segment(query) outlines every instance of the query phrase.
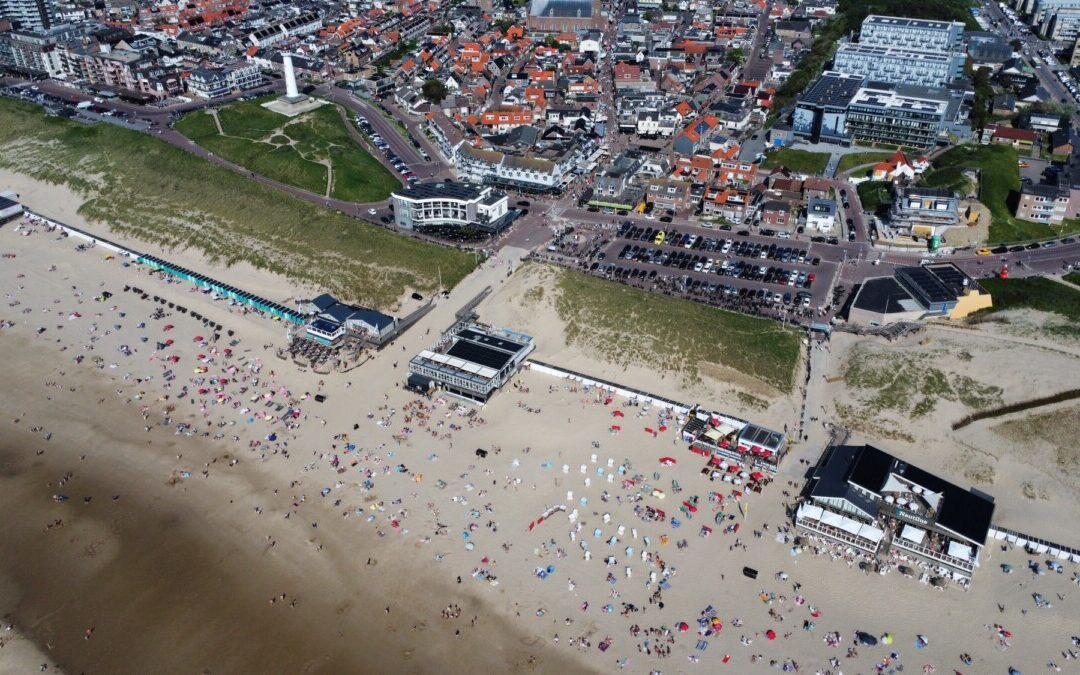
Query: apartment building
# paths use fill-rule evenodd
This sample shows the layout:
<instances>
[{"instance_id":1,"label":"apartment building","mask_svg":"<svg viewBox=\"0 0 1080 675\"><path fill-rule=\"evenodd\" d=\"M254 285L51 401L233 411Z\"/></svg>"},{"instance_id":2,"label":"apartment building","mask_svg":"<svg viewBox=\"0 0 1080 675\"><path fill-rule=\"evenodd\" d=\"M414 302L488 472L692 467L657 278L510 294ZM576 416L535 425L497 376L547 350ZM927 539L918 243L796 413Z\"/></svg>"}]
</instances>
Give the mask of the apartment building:
<instances>
[{"instance_id":1,"label":"apartment building","mask_svg":"<svg viewBox=\"0 0 1080 675\"><path fill-rule=\"evenodd\" d=\"M226 96L235 91L251 89L263 84L263 77L257 65L245 63L241 63L221 68L199 68L192 70L187 82L188 91L194 95L202 98L211 99Z\"/></svg>"},{"instance_id":2,"label":"apartment building","mask_svg":"<svg viewBox=\"0 0 1080 675\"><path fill-rule=\"evenodd\" d=\"M846 43L839 46L834 58L833 70L844 73L865 77L871 80L895 84L906 84L926 86L942 86L962 76L966 55L962 52L919 51L905 48Z\"/></svg>"},{"instance_id":3,"label":"apartment building","mask_svg":"<svg viewBox=\"0 0 1080 675\"><path fill-rule=\"evenodd\" d=\"M1047 184L1022 184L1015 215L1018 219L1054 225L1060 225L1069 214L1070 192L1067 187Z\"/></svg>"},{"instance_id":4,"label":"apartment building","mask_svg":"<svg viewBox=\"0 0 1080 675\"><path fill-rule=\"evenodd\" d=\"M869 15L862 23L859 36L860 44L875 46L927 51L949 52L960 49L964 32L964 24L960 22L952 22L874 15Z\"/></svg>"}]
</instances>

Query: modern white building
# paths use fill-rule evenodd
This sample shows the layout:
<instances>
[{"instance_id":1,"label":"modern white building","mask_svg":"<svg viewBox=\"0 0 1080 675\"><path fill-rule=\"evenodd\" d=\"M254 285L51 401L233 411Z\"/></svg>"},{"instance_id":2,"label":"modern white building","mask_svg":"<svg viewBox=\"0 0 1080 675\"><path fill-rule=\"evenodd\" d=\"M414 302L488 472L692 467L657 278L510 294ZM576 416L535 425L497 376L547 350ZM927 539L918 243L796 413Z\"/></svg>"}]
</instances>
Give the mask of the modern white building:
<instances>
[{"instance_id":1,"label":"modern white building","mask_svg":"<svg viewBox=\"0 0 1080 675\"><path fill-rule=\"evenodd\" d=\"M845 43L838 48L834 58L833 70L847 74L862 76L874 81L896 84L908 84L934 87L946 84L961 76L966 58L963 52L944 52L915 50L907 48Z\"/></svg>"},{"instance_id":2,"label":"modern white building","mask_svg":"<svg viewBox=\"0 0 1080 675\"><path fill-rule=\"evenodd\" d=\"M494 233L509 223L508 196L492 187L465 183L439 182L435 183L417 183L392 193L391 200L397 225L405 229L412 229L435 226L468 226Z\"/></svg>"},{"instance_id":3,"label":"modern white building","mask_svg":"<svg viewBox=\"0 0 1080 675\"><path fill-rule=\"evenodd\" d=\"M965 27L963 23L874 15L869 15L864 20L860 28L859 42L865 45L929 51L949 52L962 49L962 40Z\"/></svg>"},{"instance_id":4,"label":"modern white building","mask_svg":"<svg viewBox=\"0 0 1080 675\"><path fill-rule=\"evenodd\" d=\"M434 387L463 398L483 403L515 374L524 360L535 348L534 339L530 336L506 329L499 329L480 324L473 323L455 325L443 338L439 346L429 350L424 350L410 360L408 383L411 387L428 391Z\"/></svg>"},{"instance_id":5,"label":"modern white building","mask_svg":"<svg viewBox=\"0 0 1080 675\"><path fill-rule=\"evenodd\" d=\"M837 210L835 201L831 199L811 198L808 202L807 208L806 229L812 231L826 232L830 231L834 228L836 221Z\"/></svg>"}]
</instances>

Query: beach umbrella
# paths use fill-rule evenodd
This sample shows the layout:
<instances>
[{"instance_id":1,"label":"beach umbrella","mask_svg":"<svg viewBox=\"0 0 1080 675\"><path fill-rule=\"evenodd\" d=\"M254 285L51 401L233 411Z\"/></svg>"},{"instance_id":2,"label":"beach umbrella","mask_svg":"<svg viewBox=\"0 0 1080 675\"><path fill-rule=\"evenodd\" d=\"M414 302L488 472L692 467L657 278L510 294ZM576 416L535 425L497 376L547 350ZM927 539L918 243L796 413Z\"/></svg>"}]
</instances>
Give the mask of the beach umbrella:
<instances>
[{"instance_id":1,"label":"beach umbrella","mask_svg":"<svg viewBox=\"0 0 1080 675\"><path fill-rule=\"evenodd\" d=\"M668 427L665 425L660 425L659 427L659 431L661 432L665 432L666 431Z\"/></svg>"},{"instance_id":2,"label":"beach umbrella","mask_svg":"<svg viewBox=\"0 0 1080 675\"><path fill-rule=\"evenodd\" d=\"M659 461L661 465L666 466L670 466L676 464L676 460L671 457L662 457Z\"/></svg>"},{"instance_id":3,"label":"beach umbrella","mask_svg":"<svg viewBox=\"0 0 1080 675\"><path fill-rule=\"evenodd\" d=\"M645 433L651 434L655 433L653 429L651 427L647 427L644 429Z\"/></svg>"},{"instance_id":4,"label":"beach umbrella","mask_svg":"<svg viewBox=\"0 0 1080 675\"><path fill-rule=\"evenodd\" d=\"M687 623L685 622L680 622L678 625L678 630L679 628L680 632L684 632L688 631L689 627Z\"/></svg>"},{"instance_id":5,"label":"beach umbrella","mask_svg":"<svg viewBox=\"0 0 1080 675\"><path fill-rule=\"evenodd\" d=\"M171 324L166 324L163 328L164 331L168 331L174 328L175 327Z\"/></svg>"},{"instance_id":6,"label":"beach umbrella","mask_svg":"<svg viewBox=\"0 0 1080 675\"><path fill-rule=\"evenodd\" d=\"M623 412L620 410L615 409L612 413L612 415L616 417L620 417L620 418L625 416Z\"/></svg>"},{"instance_id":7,"label":"beach umbrella","mask_svg":"<svg viewBox=\"0 0 1080 675\"><path fill-rule=\"evenodd\" d=\"M776 638L776 634L774 630L770 629L766 631L766 635L767 639L771 640L775 640Z\"/></svg>"},{"instance_id":8,"label":"beach umbrella","mask_svg":"<svg viewBox=\"0 0 1080 675\"><path fill-rule=\"evenodd\" d=\"M194 342L200 342L204 340L204 337L200 335L199 336L195 336L193 339Z\"/></svg>"},{"instance_id":9,"label":"beach umbrella","mask_svg":"<svg viewBox=\"0 0 1080 675\"><path fill-rule=\"evenodd\" d=\"M168 339L164 341L164 344L167 346L171 346L174 344L174 340L170 339Z\"/></svg>"},{"instance_id":10,"label":"beach umbrella","mask_svg":"<svg viewBox=\"0 0 1080 675\"><path fill-rule=\"evenodd\" d=\"M621 426L617 425L612 425L611 428L612 431L621 431Z\"/></svg>"},{"instance_id":11,"label":"beach umbrella","mask_svg":"<svg viewBox=\"0 0 1080 675\"><path fill-rule=\"evenodd\" d=\"M886 633L882 636L881 640L884 645L891 645L894 641L894 636L890 633Z\"/></svg>"}]
</instances>

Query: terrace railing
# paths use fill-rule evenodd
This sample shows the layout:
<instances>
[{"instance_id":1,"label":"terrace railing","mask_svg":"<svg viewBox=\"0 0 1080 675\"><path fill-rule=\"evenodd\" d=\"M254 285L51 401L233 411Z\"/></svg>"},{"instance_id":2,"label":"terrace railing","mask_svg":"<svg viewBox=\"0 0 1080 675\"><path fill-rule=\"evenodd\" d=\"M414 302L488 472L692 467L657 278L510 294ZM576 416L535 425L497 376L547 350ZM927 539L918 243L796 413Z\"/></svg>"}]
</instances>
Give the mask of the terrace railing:
<instances>
[{"instance_id":1,"label":"terrace railing","mask_svg":"<svg viewBox=\"0 0 1080 675\"><path fill-rule=\"evenodd\" d=\"M901 537L894 537L892 541L892 545L897 548L909 551L925 558L942 563L954 568L962 570L970 574L974 571L975 565L970 562L935 550L921 544L909 541Z\"/></svg>"}]
</instances>

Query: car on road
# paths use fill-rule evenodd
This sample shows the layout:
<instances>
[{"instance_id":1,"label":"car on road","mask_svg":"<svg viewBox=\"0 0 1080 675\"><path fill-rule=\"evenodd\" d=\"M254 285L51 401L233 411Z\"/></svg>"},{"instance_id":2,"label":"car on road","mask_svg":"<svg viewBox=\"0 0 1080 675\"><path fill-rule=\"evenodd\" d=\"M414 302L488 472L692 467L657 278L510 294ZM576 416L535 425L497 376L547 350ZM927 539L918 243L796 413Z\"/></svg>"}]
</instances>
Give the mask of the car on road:
<instances>
[{"instance_id":1,"label":"car on road","mask_svg":"<svg viewBox=\"0 0 1080 675\"><path fill-rule=\"evenodd\" d=\"M517 205L520 206L527 207L531 205L530 201L526 200L521 200L517 202Z\"/></svg>"},{"instance_id":2,"label":"car on road","mask_svg":"<svg viewBox=\"0 0 1080 675\"><path fill-rule=\"evenodd\" d=\"M1052 241L1047 241L1042 244L1042 248L1052 248L1056 246L1058 242Z\"/></svg>"},{"instance_id":3,"label":"car on road","mask_svg":"<svg viewBox=\"0 0 1080 675\"><path fill-rule=\"evenodd\" d=\"M668 216L663 216L658 219L662 222L667 223L671 223L672 221L672 217Z\"/></svg>"},{"instance_id":4,"label":"car on road","mask_svg":"<svg viewBox=\"0 0 1080 675\"><path fill-rule=\"evenodd\" d=\"M976 255L981 256L988 256L992 254L992 250L985 248L981 248L976 251Z\"/></svg>"},{"instance_id":5,"label":"car on road","mask_svg":"<svg viewBox=\"0 0 1080 675\"><path fill-rule=\"evenodd\" d=\"M1008 248L1008 252L1015 253L1024 251L1024 247L1025 246L1019 245Z\"/></svg>"},{"instance_id":6,"label":"car on road","mask_svg":"<svg viewBox=\"0 0 1080 675\"><path fill-rule=\"evenodd\" d=\"M852 242L855 241L856 237L855 232L851 230L848 234L848 241Z\"/></svg>"},{"instance_id":7,"label":"car on road","mask_svg":"<svg viewBox=\"0 0 1080 675\"><path fill-rule=\"evenodd\" d=\"M995 255L999 255L1004 254L1009 252L1009 247L1002 245L991 249L991 253Z\"/></svg>"},{"instance_id":8,"label":"car on road","mask_svg":"<svg viewBox=\"0 0 1080 675\"><path fill-rule=\"evenodd\" d=\"M1028 250L1034 250L1040 248L1040 244L1036 243L1032 243L1027 245L1026 248Z\"/></svg>"}]
</instances>

